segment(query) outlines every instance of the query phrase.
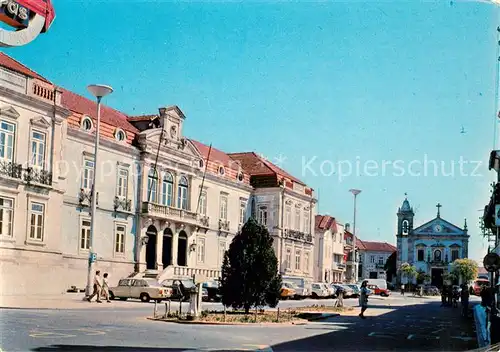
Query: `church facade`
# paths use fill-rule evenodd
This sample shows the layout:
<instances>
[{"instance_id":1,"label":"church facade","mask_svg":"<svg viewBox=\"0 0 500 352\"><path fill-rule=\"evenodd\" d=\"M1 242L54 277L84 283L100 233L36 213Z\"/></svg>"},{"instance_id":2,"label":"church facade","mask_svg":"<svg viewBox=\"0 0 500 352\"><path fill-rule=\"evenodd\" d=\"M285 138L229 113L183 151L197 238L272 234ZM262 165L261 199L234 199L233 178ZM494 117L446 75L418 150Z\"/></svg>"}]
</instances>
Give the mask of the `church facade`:
<instances>
[{"instance_id":1,"label":"church facade","mask_svg":"<svg viewBox=\"0 0 500 352\"><path fill-rule=\"evenodd\" d=\"M419 271L429 275L432 285L441 287L443 283L443 276L449 272L451 264L457 259L467 258L468 254L468 248L469 236L467 232L467 223L465 219L463 229L441 218L440 212L441 204L437 204L437 217L415 228L414 225L414 218L415 214L408 200L405 199L397 214L398 221L397 226L397 269L404 263L408 263L413 266Z\"/></svg>"}]
</instances>

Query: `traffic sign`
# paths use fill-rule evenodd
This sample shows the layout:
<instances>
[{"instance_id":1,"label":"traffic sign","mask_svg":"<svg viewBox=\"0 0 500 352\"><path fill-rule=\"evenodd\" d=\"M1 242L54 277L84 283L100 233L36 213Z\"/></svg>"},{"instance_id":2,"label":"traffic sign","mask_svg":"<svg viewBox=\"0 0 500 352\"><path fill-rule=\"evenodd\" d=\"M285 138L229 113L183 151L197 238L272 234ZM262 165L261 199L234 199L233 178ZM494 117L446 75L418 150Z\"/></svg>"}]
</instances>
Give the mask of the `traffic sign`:
<instances>
[{"instance_id":1,"label":"traffic sign","mask_svg":"<svg viewBox=\"0 0 500 352\"><path fill-rule=\"evenodd\" d=\"M500 269L500 256L494 252L490 252L484 257L483 261L483 265L485 269L489 272L494 272Z\"/></svg>"},{"instance_id":2,"label":"traffic sign","mask_svg":"<svg viewBox=\"0 0 500 352\"><path fill-rule=\"evenodd\" d=\"M89 261L92 263L96 262L97 256L97 254L92 252L93 253L90 253L89 257Z\"/></svg>"}]
</instances>

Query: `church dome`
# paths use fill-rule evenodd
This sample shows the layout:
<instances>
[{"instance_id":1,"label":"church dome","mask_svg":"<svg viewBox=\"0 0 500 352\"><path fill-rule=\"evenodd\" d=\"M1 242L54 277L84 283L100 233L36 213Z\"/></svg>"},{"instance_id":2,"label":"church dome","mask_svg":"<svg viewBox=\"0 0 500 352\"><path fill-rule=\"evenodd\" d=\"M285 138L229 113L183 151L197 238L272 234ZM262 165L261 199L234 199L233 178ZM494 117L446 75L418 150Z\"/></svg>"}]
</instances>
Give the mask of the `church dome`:
<instances>
[{"instance_id":1,"label":"church dome","mask_svg":"<svg viewBox=\"0 0 500 352\"><path fill-rule=\"evenodd\" d=\"M401 211L411 211L411 209L409 201L406 198L403 202L401 209Z\"/></svg>"}]
</instances>

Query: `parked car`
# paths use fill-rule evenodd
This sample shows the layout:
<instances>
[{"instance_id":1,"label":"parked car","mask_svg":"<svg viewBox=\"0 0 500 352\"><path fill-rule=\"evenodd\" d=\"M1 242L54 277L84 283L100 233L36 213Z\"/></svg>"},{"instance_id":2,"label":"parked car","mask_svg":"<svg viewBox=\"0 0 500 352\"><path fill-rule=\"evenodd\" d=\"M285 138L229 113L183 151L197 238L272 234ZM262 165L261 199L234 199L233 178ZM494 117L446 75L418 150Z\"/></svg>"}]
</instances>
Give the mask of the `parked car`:
<instances>
[{"instance_id":1,"label":"parked car","mask_svg":"<svg viewBox=\"0 0 500 352\"><path fill-rule=\"evenodd\" d=\"M282 279L283 281L290 282L296 285L296 298L301 299L308 297L312 295L312 282L308 279L299 277L289 276L283 276Z\"/></svg>"},{"instance_id":2,"label":"parked car","mask_svg":"<svg viewBox=\"0 0 500 352\"><path fill-rule=\"evenodd\" d=\"M215 281L211 281L203 283L202 287L207 290L208 296L207 301L221 302L222 296L220 292L220 288L219 281L213 280Z\"/></svg>"},{"instance_id":3,"label":"parked car","mask_svg":"<svg viewBox=\"0 0 500 352\"><path fill-rule=\"evenodd\" d=\"M295 282L293 282L284 281L284 283L286 282L288 287L294 290L295 292L294 296L292 297L295 299L301 299L305 297L301 295L304 293L304 288L299 287Z\"/></svg>"},{"instance_id":4,"label":"parked car","mask_svg":"<svg viewBox=\"0 0 500 352\"><path fill-rule=\"evenodd\" d=\"M336 297L336 293L337 289L331 285L326 283L322 283L323 287L327 290L328 293L327 297L330 298L334 298Z\"/></svg>"},{"instance_id":5,"label":"parked car","mask_svg":"<svg viewBox=\"0 0 500 352\"><path fill-rule=\"evenodd\" d=\"M328 289L327 289L323 283L312 283L312 298L327 298L329 295L330 294Z\"/></svg>"},{"instance_id":6,"label":"parked car","mask_svg":"<svg viewBox=\"0 0 500 352\"><path fill-rule=\"evenodd\" d=\"M471 294L479 296L483 287L489 287L490 285L490 281L486 279L478 279L474 281L473 285L471 285L470 291Z\"/></svg>"},{"instance_id":7,"label":"parked car","mask_svg":"<svg viewBox=\"0 0 500 352\"><path fill-rule=\"evenodd\" d=\"M172 288L163 287L159 282L154 279L150 279L146 278L138 279L126 278L119 281L118 285L109 289L110 299L117 299L126 300L129 298L137 298L144 302L148 302L152 299L159 302L172 296Z\"/></svg>"},{"instance_id":8,"label":"parked car","mask_svg":"<svg viewBox=\"0 0 500 352\"><path fill-rule=\"evenodd\" d=\"M210 300L209 299L208 290L206 288L202 288L202 301L206 302Z\"/></svg>"},{"instance_id":9,"label":"parked car","mask_svg":"<svg viewBox=\"0 0 500 352\"><path fill-rule=\"evenodd\" d=\"M285 300L291 298L295 297L296 293L296 291L294 288L293 284L288 282L283 282L282 285L280 293L280 298Z\"/></svg>"},{"instance_id":10,"label":"parked car","mask_svg":"<svg viewBox=\"0 0 500 352\"><path fill-rule=\"evenodd\" d=\"M371 290L372 290L375 295L379 295L383 297L388 297L391 293L388 289L380 288L379 286L375 285L370 285L370 284L366 286Z\"/></svg>"},{"instance_id":11,"label":"parked car","mask_svg":"<svg viewBox=\"0 0 500 352\"><path fill-rule=\"evenodd\" d=\"M360 287L354 284L347 284L349 285L344 285L350 288L351 288L352 291L353 289L353 296L351 296L355 298L359 297L360 293Z\"/></svg>"},{"instance_id":12,"label":"parked car","mask_svg":"<svg viewBox=\"0 0 500 352\"><path fill-rule=\"evenodd\" d=\"M340 286L344 288L344 298L347 298L358 297L359 294L356 293L353 288L348 285L341 284L343 285Z\"/></svg>"},{"instance_id":13,"label":"parked car","mask_svg":"<svg viewBox=\"0 0 500 352\"><path fill-rule=\"evenodd\" d=\"M194 288L195 286L194 282L190 279L168 279L161 282L162 286L172 289L172 293L171 300L177 300L190 301L190 290Z\"/></svg>"}]
</instances>

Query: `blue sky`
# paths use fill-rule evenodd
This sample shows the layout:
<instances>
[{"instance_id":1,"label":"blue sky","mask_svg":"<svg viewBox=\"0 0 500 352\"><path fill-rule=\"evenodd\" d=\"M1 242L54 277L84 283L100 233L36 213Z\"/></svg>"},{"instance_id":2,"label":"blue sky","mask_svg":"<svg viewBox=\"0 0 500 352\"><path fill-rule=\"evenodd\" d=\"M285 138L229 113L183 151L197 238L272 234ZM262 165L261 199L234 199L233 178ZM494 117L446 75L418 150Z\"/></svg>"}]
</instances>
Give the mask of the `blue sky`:
<instances>
[{"instance_id":1,"label":"blue sky","mask_svg":"<svg viewBox=\"0 0 500 352\"><path fill-rule=\"evenodd\" d=\"M436 217L436 203L442 203L441 217L460 226L467 217L471 236L470 255L475 259L481 259L487 250L477 228L479 213L489 199L489 183L493 175L487 169L487 158L493 144L496 33L498 10L489 4L468 2L333 2L273 3L130 1L55 1L57 16L51 30L26 47L6 49L8 53L61 86L87 96L86 84L98 82L112 85L116 90L105 103L130 114L156 113L159 106L178 105L187 115L184 130L186 135L226 151L258 151L273 161L282 154L282 166L317 190L320 212L335 216L342 222L352 222L352 197L348 190L355 187L363 190L358 199L357 233L364 239L395 242L397 208L404 199L405 191L416 210L416 226ZM439 170L435 176L431 163L425 176L422 164L426 158L445 165L445 175ZM361 173L346 174L347 163L355 167L358 161ZM404 172L388 163L398 160ZM468 163L459 172L460 157ZM315 156L310 169L304 167ZM483 162L478 169L471 162ZM373 165L366 173L363 165ZM380 169L386 161L385 173Z\"/></svg>"}]
</instances>

